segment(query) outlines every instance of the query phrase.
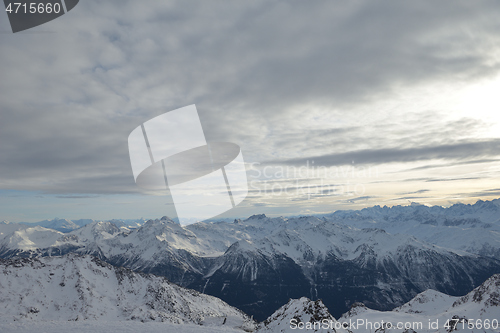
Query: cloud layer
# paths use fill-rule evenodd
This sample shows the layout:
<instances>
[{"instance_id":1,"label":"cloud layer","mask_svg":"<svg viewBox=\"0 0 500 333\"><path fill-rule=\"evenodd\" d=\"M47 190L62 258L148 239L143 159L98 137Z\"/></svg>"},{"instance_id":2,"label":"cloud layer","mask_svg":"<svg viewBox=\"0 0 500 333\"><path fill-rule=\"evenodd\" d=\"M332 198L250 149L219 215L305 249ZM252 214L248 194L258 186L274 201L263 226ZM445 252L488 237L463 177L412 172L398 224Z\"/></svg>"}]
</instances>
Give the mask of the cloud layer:
<instances>
[{"instance_id":1,"label":"cloud layer","mask_svg":"<svg viewBox=\"0 0 500 333\"><path fill-rule=\"evenodd\" d=\"M0 188L41 192L64 196L141 193L132 177L127 148L127 136L141 123L165 112L190 104L197 105L208 141L227 141L239 144L247 161L285 165L300 165L313 159L318 165L407 163L403 169L423 167L428 164L466 162L470 160L492 160L498 156L499 138L484 134L493 124L471 112L455 112L456 92L476 83L496 79L500 68L500 5L492 1L417 2L369 1L334 2L272 1L233 2L138 1L83 1L67 15L37 28L16 34L9 34L5 21L1 26L0 73ZM380 192L358 197L376 200Z\"/></svg>"}]
</instances>

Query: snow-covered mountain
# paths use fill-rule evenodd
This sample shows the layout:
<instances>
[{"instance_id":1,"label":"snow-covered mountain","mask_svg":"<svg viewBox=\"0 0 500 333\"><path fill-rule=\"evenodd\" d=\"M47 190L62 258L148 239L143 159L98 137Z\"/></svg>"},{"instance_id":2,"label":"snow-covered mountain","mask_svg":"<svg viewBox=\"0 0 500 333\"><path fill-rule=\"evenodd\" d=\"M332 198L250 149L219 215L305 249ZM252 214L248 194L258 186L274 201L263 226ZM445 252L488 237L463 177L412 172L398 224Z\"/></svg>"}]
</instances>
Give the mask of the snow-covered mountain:
<instances>
[{"instance_id":1,"label":"snow-covered mountain","mask_svg":"<svg viewBox=\"0 0 500 333\"><path fill-rule=\"evenodd\" d=\"M459 298L452 296L430 289L428 289L414 297L412 300L397 308L392 310L396 312L413 313L417 313L425 315L432 315L436 313L440 313L445 311Z\"/></svg>"},{"instance_id":2,"label":"snow-covered mountain","mask_svg":"<svg viewBox=\"0 0 500 333\"><path fill-rule=\"evenodd\" d=\"M147 273L165 276L170 280L183 286L216 296L262 320L266 318L289 299L307 296L313 299L322 298L335 316L347 311L352 302L361 301L374 308L389 309L402 304L420 292L430 288L454 295L465 294L490 275L500 271L500 264L497 260L441 248L406 235L392 235L380 229L358 229L315 217L287 218L269 218L260 214L245 220L234 223L199 223L184 227L165 217L159 220L150 220L138 229L123 231L110 222L95 222L65 234L39 227L18 230L3 240L5 257L23 257L60 255L70 252L94 255L112 264ZM27 248L20 244L31 244Z\"/></svg>"},{"instance_id":3,"label":"snow-covered mountain","mask_svg":"<svg viewBox=\"0 0 500 333\"><path fill-rule=\"evenodd\" d=\"M500 198L490 201L479 201L472 205L468 204L456 204L448 208L437 206L430 207L414 203L408 206L381 207L377 206L356 211L338 211L324 217L333 222L363 228L380 228L392 234L408 234L427 242L444 247L495 258L500 258Z\"/></svg>"},{"instance_id":4,"label":"snow-covered mountain","mask_svg":"<svg viewBox=\"0 0 500 333\"><path fill-rule=\"evenodd\" d=\"M449 296L432 290L428 290L421 293L407 303L391 311L378 311L370 309L359 303L341 317L338 322L347 324L354 323L348 329L354 333L373 331L391 333L406 333L410 332L427 333L442 333L456 331L460 332L493 333L500 331L500 273L489 278L482 284L464 296L460 297ZM381 322L385 322L385 330L381 328Z\"/></svg>"},{"instance_id":5,"label":"snow-covered mountain","mask_svg":"<svg viewBox=\"0 0 500 333\"><path fill-rule=\"evenodd\" d=\"M61 246L62 247L66 244L66 240L64 238L64 234L58 231L37 226L31 226L14 223L10 223L8 224L0 224L0 257L5 258L14 257L19 255L23 256L40 255L40 249L43 249Z\"/></svg>"},{"instance_id":6,"label":"snow-covered mountain","mask_svg":"<svg viewBox=\"0 0 500 333\"><path fill-rule=\"evenodd\" d=\"M80 225L79 225L70 220L66 219L63 219L55 218L51 220L45 220L38 222L29 223L23 222L20 224L24 224L30 226L39 226L63 232L69 232L73 230L77 229L82 226Z\"/></svg>"},{"instance_id":7,"label":"snow-covered mountain","mask_svg":"<svg viewBox=\"0 0 500 333\"><path fill-rule=\"evenodd\" d=\"M359 211L339 212L323 217L269 218L262 214L232 223L201 222L184 227L166 217L148 221L138 228L131 229L108 222L94 222L65 234L53 230L36 227L0 225L0 255L5 258L63 255L70 252L93 255L114 265L127 267L133 270L164 276L175 283L218 297L263 321L290 298L306 296L315 300L321 298L335 317L343 313L355 302L362 302L373 308L385 311L403 304L422 291L432 289L455 296L467 293L491 275L500 272L500 262L494 254L500 247L496 243L498 201L478 203L474 205L456 205L448 208L413 205L405 207L375 207ZM487 254L472 249L490 248ZM464 251L462 244L468 244L470 252ZM417 232L420 228L427 231L421 235Z\"/></svg>"},{"instance_id":8,"label":"snow-covered mountain","mask_svg":"<svg viewBox=\"0 0 500 333\"><path fill-rule=\"evenodd\" d=\"M239 310L214 297L183 288L168 282L165 278L133 272L124 268L117 268L90 256L81 257L72 254L67 256L35 259L1 260L0 266L0 316L14 320L31 319L39 321L97 320L110 321L128 320L169 322L171 323L229 327L249 331L254 330L254 322L246 315Z\"/></svg>"},{"instance_id":9,"label":"snow-covered mountain","mask_svg":"<svg viewBox=\"0 0 500 333\"><path fill-rule=\"evenodd\" d=\"M91 219L83 219L73 220L65 219L55 218L51 220L45 220L37 222L20 222L20 224L26 225L31 227L36 226L40 226L46 228L56 230L65 233L70 232L77 229L93 223L98 221ZM139 227L147 221L141 218L142 219L113 219L106 222L110 222L118 227L133 228ZM7 221L3 221L7 223Z\"/></svg>"},{"instance_id":10,"label":"snow-covered mountain","mask_svg":"<svg viewBox=\"0 0 500 333\"><path fill-rule=\"evenodd\" d=\"M299 330L322 333L348 333L345 329L341 327L340 323L335 320L321 300L313 301L305 297L298 299L290 299L288 303L282 306L258 326L257 333L288 333L295 332Z\"/></svg>"}]
</instances>

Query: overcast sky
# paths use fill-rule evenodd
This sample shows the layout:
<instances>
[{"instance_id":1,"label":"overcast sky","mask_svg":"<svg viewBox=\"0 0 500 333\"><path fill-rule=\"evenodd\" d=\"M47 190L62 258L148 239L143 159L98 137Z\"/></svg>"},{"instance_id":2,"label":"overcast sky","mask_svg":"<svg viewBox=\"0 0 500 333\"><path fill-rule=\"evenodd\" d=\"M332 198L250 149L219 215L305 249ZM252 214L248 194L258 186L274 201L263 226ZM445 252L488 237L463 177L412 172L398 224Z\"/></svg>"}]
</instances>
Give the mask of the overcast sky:
<instances>
[{"instance_id":1,"label":"overcast sky","mask_svg":"<svg viewBox=\"0 0 500 333\"><path fill-rule=\"evenodd\" d=\"M500 13L499 1L166 1L82 0L71 12L51 22L23 32L12 34L5 12L0 15L0 220L33 221L56 217L97 219L155 217L171 214L164 196L144 192L134 183L126 140L133 129L153 117L184 106L196 104L207 141L228 141L240 145L247 166L250 191L247 200L224 216L246 216L257 213L276 215L320 213L378 205L407 205L411 201L432 205L445 205L500 197Z\"/></svg>"}]
</instances>

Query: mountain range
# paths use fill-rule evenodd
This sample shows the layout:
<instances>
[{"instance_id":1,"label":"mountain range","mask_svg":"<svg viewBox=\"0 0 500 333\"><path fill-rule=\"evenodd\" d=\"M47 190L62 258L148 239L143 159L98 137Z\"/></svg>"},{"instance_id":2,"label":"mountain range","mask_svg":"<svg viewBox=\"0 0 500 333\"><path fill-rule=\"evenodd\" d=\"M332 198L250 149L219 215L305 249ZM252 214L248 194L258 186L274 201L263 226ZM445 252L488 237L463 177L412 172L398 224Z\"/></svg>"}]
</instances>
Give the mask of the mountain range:
<instances>
[{"instance_id":1,"label":"mountain range","mask_svg":"<svg viewBox=\"0 0 500 333\"><path fill-rule=\"evenodd\" d=\"M364 332L407 333L483 332L488 333L498 332L500 309L500 274L493 275L472 291L461 297L450 296L430 289L420 293L408 302L390 311L379 311L371 309L361 302L354 303L348 311L336 320L322 300L313 301L305 297L289 300L266 319L257 325L250 317L219 299L177 286L164 278L149 274L137 273L125 268L112 266L95 257L69 254L61 257L0 260L0 331L5 332L76 332L103 331L112 332L135 331L162 332L196 332L203 333L222 332L289 333L298 331L311 331L325 333L360 333Z\"/></svg>"},{"instance_id":2,"label":"mountain range","mask_svg":"<svg viewBox=\"0 0 500 333\"><path fill-rule=\"evenodd\" d=\"M414 204L407 206L383 207L376 206L358 211L340 211L322 216L283 217L269 218L262 214L232 222L202 222L182 226L167 217L148 221L134 229L111 222L92 222L72 231L65 233L44 227L9 223L0 225L0 257L8 259L64 255L68 253L89 254L116 266L123 266L135 271L163 276L176 284L218 297L260 320L265 320L291 298L298 299L305 296L313 300L321 299L335 317L342 315L356 302L363 302L366 306L379 310L390 310L407 302L423 291L431 289L454 296L464 295L494 274L500 272L500 213L500 200L480 201L473 205L458 204L447 208Z\"/></svg>"}]
</instances>

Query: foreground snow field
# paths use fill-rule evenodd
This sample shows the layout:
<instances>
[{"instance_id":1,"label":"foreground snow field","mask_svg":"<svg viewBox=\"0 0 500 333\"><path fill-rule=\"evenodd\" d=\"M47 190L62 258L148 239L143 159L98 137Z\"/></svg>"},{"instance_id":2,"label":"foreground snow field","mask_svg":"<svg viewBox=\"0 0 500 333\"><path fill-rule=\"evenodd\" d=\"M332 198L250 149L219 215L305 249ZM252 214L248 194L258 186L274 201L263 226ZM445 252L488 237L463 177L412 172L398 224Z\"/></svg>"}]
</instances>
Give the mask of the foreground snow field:
<instances>
[{"instance_id":1,"label":"foreground snow field","mask_svg":"<svg viewBox=\"0 0 500 333\"><path fill-rule=\"evenodd\" d=\"M119 323L124 321L153 322L162 322L176 324L192 324L209 327L229 327L241 330L254 330L255 324L246 314L216 298L183 288L168 282L165 278L133 272L127 269L112 266L94 257L88 256L81 257L72 254L62 257L46 257L38 259L7 260L0 262L0 315L14 323L21 321L25 322L48 321L69 322L86 320Z\"/></svg>"},{"instance_id":2,"label":"foreground snow field","mask_svg":"<svg viewBox=\"0 0 500 333\"><path fill-rule=\"evenodd\" d=\"M180 325L168 323L148 322L144 323L133 321L94 321L90 320L82 321L35 321L27 320L14 322L9 319L0 317L0 332L5 333L95 333L190 333L234 333L241 333L245 331L235 329L220 327L206 327L186 324Z\"/></svg>"}]
</instances>

